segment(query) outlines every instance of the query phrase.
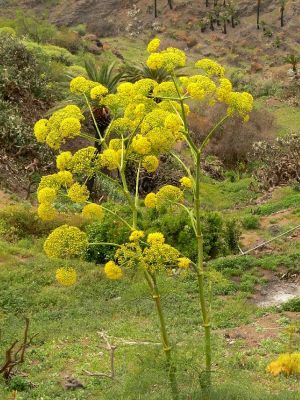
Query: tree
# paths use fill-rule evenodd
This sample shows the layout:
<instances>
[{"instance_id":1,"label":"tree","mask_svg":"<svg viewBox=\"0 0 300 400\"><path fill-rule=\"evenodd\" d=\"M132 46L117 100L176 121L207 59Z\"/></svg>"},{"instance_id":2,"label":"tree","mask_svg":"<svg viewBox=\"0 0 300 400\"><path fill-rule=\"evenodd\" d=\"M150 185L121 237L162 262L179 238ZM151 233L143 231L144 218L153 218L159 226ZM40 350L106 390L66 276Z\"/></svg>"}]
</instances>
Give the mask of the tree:
<instances>
[{"instance_id":1,"label":"tree","mask_svg":"<svg viewBox=\"0 0 300 400\"><path fill-rule=\"evenodd\" d=\"M158 0L154 0L154 17L157 18L158 16L157 1Z\"/></svg>"},{"instance_id":2,"label":"tree","mask_svg":"<svg viewBox=\"0 0 300 400\"><path fill-rule=\"evenodd\" d=\"M284 60L292 65L292 69L294 73L294 76L297 80L299 78L298 73L298 71L297 66L300 60L300 57L293 54L289 54Z\"/></svg>"},{"instance_id":3,"label":"tree","mask_svg":"<svg viewBox=\"0 0 300 400\"><path fill-rule=\"evenodd\" d=\"M280 15L281 27L285 26L284 25L284 14L285 8L287 1L288 0L280 0Z\"/></svg>"},{"instance_id":4,"label":"tree","mask_svg":"<svg viewBox=\"0 0 300 400\"><path fill-rule=\"evenodd\" d=\"M257 0L257 29L260 29L260 12L261 0Z\"/></svg>"},{"instance_id":5,"label":"tree","mask_svg":"<svg viewBox=\"0 0 300 400\"><path fill-rule=\"evenodd\" d=\"M228 15L227 11L225 11L220 14L220 18L223 24L223 33L226 34L227 34L227 29Z\"/></svg>"},{"instance_id":6,"label":"tree","mask_svg":"<svg viewBox=\"0 0 300 400\"><path fill-rule=\"evenodd\" d=\"M237 9L234 3L232 2L230 2L227 7L226 9L229 17L230 17L231 21L231 24L232 28L235 28L236 24L237 13Z\"/></svg>"},{"instance_id":7,"label":"tree","mask_svg":"<svg viewBox=\"0 0 300 400\"><path fill-rule=\"evenodd\" d=\"M173 10L173 0L168 0L168 4L170 9Z\"/></svg>"}]
</instances>

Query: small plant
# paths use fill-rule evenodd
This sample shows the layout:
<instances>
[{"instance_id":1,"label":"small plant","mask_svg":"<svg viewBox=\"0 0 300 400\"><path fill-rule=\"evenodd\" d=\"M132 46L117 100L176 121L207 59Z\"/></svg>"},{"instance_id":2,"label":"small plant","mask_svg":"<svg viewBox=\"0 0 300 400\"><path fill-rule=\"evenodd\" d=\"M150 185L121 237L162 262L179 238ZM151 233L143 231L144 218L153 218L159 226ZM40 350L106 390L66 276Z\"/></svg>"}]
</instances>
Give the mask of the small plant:
<instances>
[{"instance_id":1,"label":"small plant","mask_svg":"<svg viewBox=\"0 0 300 400\"><path fill-rule=\"evenodd\" d=\"M260 225L260 221L258 216L249 214L251 215L247 215L243 218L242 223L243 227L248 230L255 229L259 229Z\"/></svg>"}]
</instances>

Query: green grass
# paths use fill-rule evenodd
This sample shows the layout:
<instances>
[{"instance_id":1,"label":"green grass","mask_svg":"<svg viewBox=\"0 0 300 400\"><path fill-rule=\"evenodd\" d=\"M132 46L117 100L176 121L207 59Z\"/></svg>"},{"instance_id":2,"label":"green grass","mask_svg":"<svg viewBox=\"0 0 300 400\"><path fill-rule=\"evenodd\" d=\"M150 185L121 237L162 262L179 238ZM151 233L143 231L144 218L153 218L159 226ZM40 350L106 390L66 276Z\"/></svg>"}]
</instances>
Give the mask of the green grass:
<instances>
[{"instance_id":1,"label":"green grass","mask_svg":"<svg viewBox=\"0 0 300 400\"><path fill-rule=\"evenodd\" d=\"M0 324L1 328L0 359L4 357L4 351L15 338L22 337L23 315L31 319L31 333L38 333L27 353L25 362L20 370L27 375L14 378L8 387L0 380L1 399L6 400L13 389L19 390L17 400L50 400L54 399L71 400L113 399L144 400L171 399L164 367L164 357L160 344L158 321L145 283L139 279L125 279L119 282L112 282L105 279L100 267L86 262L75 262L79 275L79 281L75 286L68 288L59 287L54 278L55 269L61 265L59 261L49 261L42 253L40 239L36 243L26 239L12 245L0 241ZM224 341L221 329L235 327L255 320L256 307L247 301L247 294L238 293L230 296L216 296L213 305L213 320L214 378L216 389L212 399L244 400L251 399L248 387L256 386L251 392L257 400L276 399L297 399L296 381L292 379L275 380L265 374L266 363L274 358L275 354L254 355L253 363L245 368L236 368L231 349ZM166 311L166 321L175 349L175 355L178 365L177 372L182 399L201 399L199 377L203 363L203 340L195 280L189 275L182 278L160 277L159 282L163 306ZM156 342L152 345L125 345L116 339L116 380L87 377L82 370L109 372L109 355L101 348L97 332L102 330L112 336L131 340ZM85 384L86 390L65 391L61 384L66 374L73 375ZM33 388L28 387L28 380L34 384Z\"/></svg>"},{"instance_id":2,"label":"green grass","mask_svg":"<svg viewBox=\"0 0 300 400\"><path fill-rule=\"evenodd\" d=\"M282 188L278 188L275 193L271 201L256 208L254 212L260 215L270 215L274 213L285 209L292 208L298 208L300 205L300 192L297 191L290 187L286 187Z\"/></svg>"}]
</instances>

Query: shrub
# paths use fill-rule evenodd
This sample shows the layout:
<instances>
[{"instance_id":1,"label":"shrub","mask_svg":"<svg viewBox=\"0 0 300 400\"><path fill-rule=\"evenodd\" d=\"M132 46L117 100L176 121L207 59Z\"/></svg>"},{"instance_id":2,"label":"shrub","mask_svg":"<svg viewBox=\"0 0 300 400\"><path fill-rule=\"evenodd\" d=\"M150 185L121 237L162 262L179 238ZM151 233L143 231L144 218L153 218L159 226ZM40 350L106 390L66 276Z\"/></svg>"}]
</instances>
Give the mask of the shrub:
<instances>
[{"instance_id":1,"label":"shrub","mask_svg":"<svg viewBox=\"0 0 300 400\"><path fill-rule=\"evenodd\" d=\"M238 118L231 118L220 128L218 135L214 136L207 148L206 152L219 158L227 168L236 168L240 162L249 162L249 154L252 150L253 144L259 141L267 141L271 140L270 128L273 124L274 119L272 115L260 110L253 110L249 122L245 123ZM192 135L196 142L200 143L204 138L224 111L220 105L201 116L196 118L195 114L191 113L190 118Z\"/></svg>"},{"instance_id":2,"label":"shrub","mask_svg":"<svg viewBox=\"0 0 300 400\"><path fill-rule=\"evenodd\" d=\"M282 310L286 311L299 312L300 312L300 297L295 297L289 300L281 306Z\"/></svg>"},{"instance_id":3,"label":"shrub","mask_svg":"<svg viewBox=\"0 0 300 400\"><path fill-rule=\"evenodd\" d=\"M67 49L60 47L52 45L44 45L38 44L34 42L29 41L25 41L24 44L26 48L30 50L38 56L42 54L47 58L54 61L62 63L69 66L73 63L74 59L74 57Z\"/></svg>"},{"instance_id":4,"label":"shrub","mask_svg":"<svg viewBox=\"0 0 300 400\"><path fill-rule=\"evenodd\" d=\"M293 133L295 134L290 134L282 138L277 138L277 140L272 142L260 141L253 144L250 159L258 166L254 170L254 176L266 190L270 187L288 183L295 180L299 181L300 169L299 158L300 160L300 134Z\"/></svg>"},{"instance_id":5,"label":"shrub","mask_svg":"<svg viewBox=\"0 0 300 400\"><path fill-rule=\"evenodd\" d=\"M19 36L26 36L38 43L44 43L50 41L55 35L57 30L55 26L43 20L37 18L33 16L28 16L21 12L18 12L15 22L15 27L17 32Z\"/></svg>"},{"instance_id":6,"label":"shrub","mask_svg":"<svg viewBox=\"0 0 300 400\"><path fill-rule=\"evenodd\" d=\"M260 226L260 221L258 216L249 214L250 215L246 215L242 220L242 224L245 229L249 230L254 229L258 229Z\"/></svg>"}]
</instances>

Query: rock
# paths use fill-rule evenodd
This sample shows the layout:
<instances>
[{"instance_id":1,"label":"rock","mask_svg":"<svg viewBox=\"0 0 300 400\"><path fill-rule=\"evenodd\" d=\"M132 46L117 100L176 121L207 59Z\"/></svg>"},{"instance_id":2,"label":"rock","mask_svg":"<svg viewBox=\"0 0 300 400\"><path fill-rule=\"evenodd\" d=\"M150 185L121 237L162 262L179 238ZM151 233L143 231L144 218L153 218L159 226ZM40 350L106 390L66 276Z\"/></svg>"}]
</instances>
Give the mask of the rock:
<instances>
[{"instance_id":1,"label":"rock","mask_svg":"<svg viewBox=\"0 0 300 400\"><path fill-rule=\"evenodd\" d=\"M263 65L257 62L255 62L251 64L251 67L250 72L252 73L256 73L262 70L263 70Z\"/></svg>"}]
</instances>

